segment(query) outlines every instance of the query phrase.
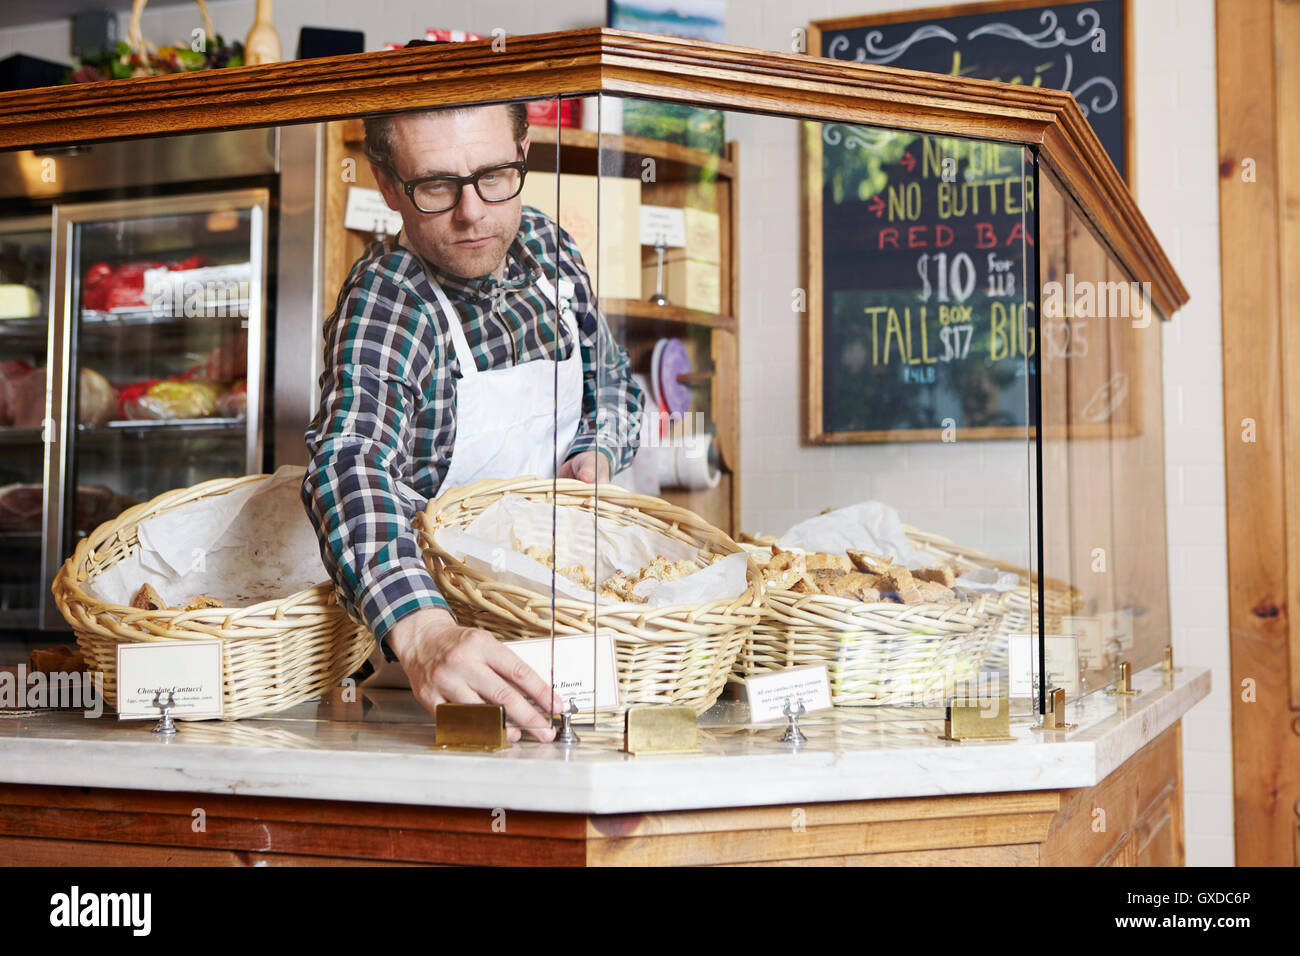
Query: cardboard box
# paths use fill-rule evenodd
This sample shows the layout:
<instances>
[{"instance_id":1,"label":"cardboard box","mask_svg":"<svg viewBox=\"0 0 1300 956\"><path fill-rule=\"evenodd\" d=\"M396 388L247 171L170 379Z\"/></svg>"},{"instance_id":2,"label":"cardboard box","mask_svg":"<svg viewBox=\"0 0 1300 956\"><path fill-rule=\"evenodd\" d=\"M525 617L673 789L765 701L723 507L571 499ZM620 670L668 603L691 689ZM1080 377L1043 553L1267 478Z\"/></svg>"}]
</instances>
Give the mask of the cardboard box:
<instances>
[{"instance_id":1,"label":"cardboard box","mask_svg":"<svg viewBox=\"0 0 1300 956\"><path fill-rule=\"evenodd\" d=\"M663 292L673 305L714 313L721 312L721 268L717 263L703 262L686 256L683 249L670 249L665 253L663 273ZM642 257L641 299L648 299L656 290L657 263L654 249L646 249Z\"/></svg>"},{"instance_id":2,"label":"cardboard box","mask_svg":"<svg viewBox=\"0 0 1300 956\"><path fill-rule=\"evenodd\" d=\"M641 180L607 176L599 178L588 175L561 173L559 183L561 211L559 223L574 239L582 256L596 293L601 298L638 298L641 286L641 248L639 242L640 198ZM554 218L556 214L556 173L530 171L526 177L521 197L524 205L531 206ZM598 211L601 233L598 238L596 229Z\"/></svg>"},{"instance_id":3,"label":"cardboard box","mask_svg":"<svg viewBox=\"0 0 1300 956\"><path fill-rule=\"evenodd\" d=\"M686 254L687 258L702 262L721 263L720 222L719 214L688 206L685 208Z\"/></svg>"}]
</instances>

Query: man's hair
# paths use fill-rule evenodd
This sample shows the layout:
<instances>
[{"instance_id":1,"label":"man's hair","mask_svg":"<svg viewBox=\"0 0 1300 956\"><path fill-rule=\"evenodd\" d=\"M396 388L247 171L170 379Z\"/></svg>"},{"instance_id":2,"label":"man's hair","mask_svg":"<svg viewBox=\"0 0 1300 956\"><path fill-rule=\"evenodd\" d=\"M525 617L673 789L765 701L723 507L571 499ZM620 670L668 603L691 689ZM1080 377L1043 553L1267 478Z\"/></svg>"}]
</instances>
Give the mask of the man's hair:
<instances>
[{"instance_id":1,"label":"man's hair","mask_svg":"<svg viewBox=\"0 0 1300 956\"><path fill-rule=\"evenodd\" d=\"M365 133L363 151L369 161L392 174L394 149L393 126L392 119L404 113L388 113L364 118ZM517 144L522 143L528 131L527 106L525 102L511 102L503 104L484 104L480 106L465 106L447 107L420 111L421 114L445 113L452 114L463 114L474 110L496 105L505 105L511 124L513 138Z\"/></svg>"}]
</instances>

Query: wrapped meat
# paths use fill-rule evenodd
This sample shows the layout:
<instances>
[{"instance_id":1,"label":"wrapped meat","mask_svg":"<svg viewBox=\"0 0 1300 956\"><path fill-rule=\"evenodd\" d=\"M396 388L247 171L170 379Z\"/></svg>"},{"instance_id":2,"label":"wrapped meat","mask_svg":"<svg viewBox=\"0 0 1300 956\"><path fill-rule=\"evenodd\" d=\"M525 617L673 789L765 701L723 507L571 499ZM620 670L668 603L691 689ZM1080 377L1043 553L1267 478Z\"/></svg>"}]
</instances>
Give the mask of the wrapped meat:
<instances>
[{"instance_id":1,"label":"wrapped meat","mask_svg":"<svg viewBox=\"0 0 1300 956\"><path fill-rule=\"evenodd\" d=\"M20 360L7 360L0 363L0 426L12 426L12 409L13 401L12 394L18 381L26 377L33 371L33 367L28 363Z\"/></svg>"},{"instance_id":2,"label":"wrapped meat","mask_svg":"<svg viewBox=\"0 0 1300 956\"><path fill-rule=\"evenodd\" d=\"M246 376L248 363L247 348L247 332L241 332L235 338L212 350L199 370L199 377L216 382L228 382L242 379Z\"/></svg>"},{"instance_id":3,"label":"wrapped meat","mask_svg":"<svg viewBox=\"0 0 1300 956\"><path fill-rule=\"evenodd\" d=\"M78 423L88 427L101 427L115 416L117 393L111 384L101 375L90 368L81 368L78 377Z\"/></svg>"},{"instance_id":4,"label":"wrapped meat","mask_svg":"<svg viewBox=\"0 0 1300 956\"><path fill-rule=\"evenodd\" d=\"M246 382L239 381L217 399L217 414L223 418L242 419L246 417L247 405L247 391Z\"/></svg>"},{"instance_id":5,"label":"wrapped meat","mask_svg":"<svg viewBox=\"0 0 1300 956\"><path fill-rule=\"evenodd\" d=\"M39 484L23 484L0 487L0 531L38 531L42 529L43 517L43 486ZM77 485L74 518L77 531L89 531L118 515L136 502L102 486Z\"/></svg>"},{"instance_id":6,"label":"wrapped meat","mask_svg":"<svg viewBox=\"0 0 1300 956\"><path fill-rule=\"evenodd\" d=\"M33 369L22 362L3 363L12 370L0 369L0 424L23 428L41 427L45 418L46 386L46 368ZM104 377L92 369L82 368L78 376L78 423L91 427L101 426L113 418L116 402L116 391ZM22 372L21 366L27 366L26 374Z\"/></svg>"},{"instance_id":7,"label":"wrapped meat","mask_svg":"<svg viewBox=\"0 0 1300 956\"><path fill-rule=\"evenodd\" d=\"M216 411L217 387L207 381L189 381L164 380L153 382L137 393L133 387L130 395L124 394L121 404L121 412L128 420L168 420L212 417Z\"/></svg>"},{"instance_id":8,"label":"wrapped meat","mask_svg":"<svg viewBox=\"0 0 1300 956\"><path fill-rule=\"evenodd\" d=\"M82 304L87 310L108 311L115 309L143 308L150 305L149 292L145 287L145 273L151 269L184 270L197 268L206 264L208 259L200 254L175 262L145 261L129 262L114 267L102 262L93 264L87 271L82 286Z\"/></svg>"},{"instance_id":9,"label":"wrapped meat","mask_svg":"<svg viewBox=\"0 0 1300 956\"><path fill-rule=\"evenodd\" d=\"M32 485L11 485L0 488L0 531L37 531L41 529L43 516L43 486L39 484Z\"/></svg>"},{"instance_id":10,"label":"wrapped meat","mask_svg":"<svg viewBox=\"0 0 1300 956\"><path fill-rule=\"evenodd\" d=\"M23 428L41 427L45 416L46 388L46 372L44 368L30 370L27 374L8 380L8 424L14 427Z\"/></svg>"}]
</instances>

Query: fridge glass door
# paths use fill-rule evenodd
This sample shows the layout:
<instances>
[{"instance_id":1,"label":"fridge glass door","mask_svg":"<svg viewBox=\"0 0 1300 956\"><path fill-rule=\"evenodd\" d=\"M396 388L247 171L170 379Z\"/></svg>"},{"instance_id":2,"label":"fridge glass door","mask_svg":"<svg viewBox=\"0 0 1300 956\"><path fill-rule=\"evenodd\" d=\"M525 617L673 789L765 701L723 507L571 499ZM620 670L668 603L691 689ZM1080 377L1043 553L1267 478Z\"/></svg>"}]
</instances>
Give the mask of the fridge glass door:
<instances>
[{"instance_id":1,"label":"fridge glass door","mask_svg":"<svg viewBox=\"0 0 1300 956\"><path fill-rule=\"evenodd\" d=\"M35 627L41 602L41 549L43 525L43 458L42 426L46 413L50 291L51 221L49 215L0 219L0 629Z\"/></svg>"},{"instance_id":2,"label":"fridge glass door","mask_svg":"<svg viewBox=\"0 0 1300 956\"><path fill-rule=\"evenodd\" d=\"M50 540L61 542L61 555L46 572L52 575L82 537L129 506L206 480L262 472L261 413L263 361L267 191L257 189L60 207L56 211L61 301L66 309L62 344L64 369L56 377L63 387L55 418L60 448L51 457L62 466L59 507L51 509ZM57 612L46 614L46 626L58 626Z\"/></svg>"}]
</instances>

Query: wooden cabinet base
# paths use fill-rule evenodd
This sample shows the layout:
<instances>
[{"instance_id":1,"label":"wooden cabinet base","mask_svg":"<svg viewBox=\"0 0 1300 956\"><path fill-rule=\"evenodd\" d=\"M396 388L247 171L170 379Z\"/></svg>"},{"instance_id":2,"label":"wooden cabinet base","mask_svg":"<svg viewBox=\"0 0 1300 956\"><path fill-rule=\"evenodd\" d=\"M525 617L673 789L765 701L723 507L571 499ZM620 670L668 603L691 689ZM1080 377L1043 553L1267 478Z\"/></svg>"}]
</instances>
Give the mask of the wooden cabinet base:
<instances>
[{"instance_id":1,"label":"wooden cabinet base","mask_svg":"<svg viewBox=\"0 0 1300 956\"><path fill-rule=\"evenodd\" d=\"M0 784L0 860L13 865L291 865L450 864L495 865L1112 865L1166 866L1184 863L1180 725L1174 725L1094 788L616 815L595 815L407 806L199 794Z\"/></svg>"}]
</instances>

